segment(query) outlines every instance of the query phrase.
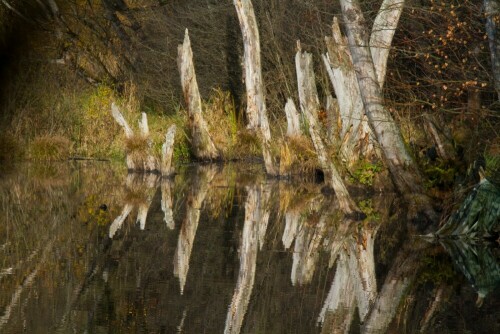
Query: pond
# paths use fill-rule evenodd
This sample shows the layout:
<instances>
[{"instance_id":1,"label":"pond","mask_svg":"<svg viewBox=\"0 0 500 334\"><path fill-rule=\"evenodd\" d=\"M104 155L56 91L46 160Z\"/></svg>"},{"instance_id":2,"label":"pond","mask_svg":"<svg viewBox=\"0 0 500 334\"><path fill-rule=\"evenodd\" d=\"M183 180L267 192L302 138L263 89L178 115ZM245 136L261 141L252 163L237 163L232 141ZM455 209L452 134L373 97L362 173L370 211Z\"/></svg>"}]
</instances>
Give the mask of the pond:
<instances>
[{"instance_id":1,"label":"pond","mask_svg":"<svg viewBox=\"0 0 500 334\"><path fill-rule=\"evenodd\" d=\"M500 333L500 301L497 287L500 281L499 248L485 244L466 244L458 241L434 244L421 240L406 219L406 211L396 194L373 194L355 199L368 217L362 221L352 221L342 215L333 196L312 180L289 181L266 178L260 165L242 164L183 166L173 178L163 179L155 175L128 174L123 168L109 163L84 161L58 164L21 164L1 173L0 184L0 333L374 333Z\"/></svg>"}]
</instances>

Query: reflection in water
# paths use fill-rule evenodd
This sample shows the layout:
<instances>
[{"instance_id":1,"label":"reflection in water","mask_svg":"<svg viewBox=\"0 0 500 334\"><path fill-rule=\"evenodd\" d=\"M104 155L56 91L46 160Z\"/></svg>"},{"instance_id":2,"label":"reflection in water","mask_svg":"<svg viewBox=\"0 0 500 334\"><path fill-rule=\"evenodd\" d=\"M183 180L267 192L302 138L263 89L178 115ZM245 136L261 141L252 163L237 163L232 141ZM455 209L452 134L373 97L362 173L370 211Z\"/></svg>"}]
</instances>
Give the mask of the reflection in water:
<instances>
[{"instance_id":1,"label":"reflection in water","mask_svg":"<svg viewBox=\"0 0 500 334\"><path fill-rule=\"evenodd\" d=\"M34 179L26 174L0 179L0 332L5 333L89 332L278 333L412 333L455 332L446 328L453 324L463 332L500 332L499 324L489 319L500 317L499 293L493 289L500 283L500 270L495 251L485 246L464 244L458 240L443 244L451 259L442 248L410 239L400 240L406 232L388 195L372 198L374 214L364 222L351 222L339 211L335 197L323 197L318 185L265 180L253 171L239 174L210 166L198 166L172 179L161 179L155 175L129 174L122 193L121 178L99 170L76 168L65 170L65 180ZM138 210L138 228L121 228L134 209ZM429 266L438 257L446 270L441 273ZM452 260L463 274L453 274ZM475 307L476 292L480 297L481 309ZM154 196L160 187L162 196ZM105 203L108 210L98 209Z\"/></svg>"},{"instance_id":2,"label":"reflection in water","mask_svg":"<svg viewBox=\"0 0 500 334\"><path fill-rule=\"evenodd\" d=\"M248 307L254 284L256 266L258 249L262 249L269 219L270 214L269 201L271 193L270 185L266 183L247 187L247 198L245 204L245 218L240 249L240 266L238 279L230 307L229 308L226 320L224 333L240 333L244 318Z\"/></svg>"},{"instance_id":3,"label":"reflection in water","mask_svg":"<svg viewBox=\"0 0 500 334\"><path fill-rule=\"evenodd\" d=\"M183 294L189 268L189 263L199 221L203 202L208 192L210 183L216 174L216 167L212 165L207 166L198 166L195 171L193 183L187 197L187 202L186 217L182 225L174 258L174 275L179 278L181 296Z\"/></svg>"},{"instance_id":4,"label":"reflection in water","mask_svg":"<svg viewBox=\"0 0 500 334\"><path fill-rule=\"evenodd\" d=\"M500 266L496 258L493 256L491 247L484 244L472 244L460 239L451 239L447 240L441 240L441 244L449 253L454 263L464 275L478 294L478 298L477 302L478 306L482 305L484 298L500 284Z\"/></svg>"},{"instance_id":5,"label":"reflection in water","mask_svg":"<svg viewBox=\"0 0 500 334\"><path fill-rule=\"evenodd\" d=\"M150 173L145 174L133 173L128 173L126 180L126 187L125 204L121 213L112 223L109 230L109 237L112 238L121 227L125 220L134 208L136 206L138 207L137 222L139 223L141 231L145 229L148 212L159 182L160 177L156 174Z\"/></svg>"},{"instance_id":6,"label":"reflection in water","mask_svg":"<svg viewBox=\"0 0 500 334\"><path fill-rule=\"evenodd\" d=\"M164 220L168 228L172 231L175 227L175 224L173 215L172 204L173 200L172 199L172 191L171 193L172 185L172 180L169 178L162 178L161 183L161 197L162 195L161 204L161 208L164 213Z\"/></svg>"}]
</instances>

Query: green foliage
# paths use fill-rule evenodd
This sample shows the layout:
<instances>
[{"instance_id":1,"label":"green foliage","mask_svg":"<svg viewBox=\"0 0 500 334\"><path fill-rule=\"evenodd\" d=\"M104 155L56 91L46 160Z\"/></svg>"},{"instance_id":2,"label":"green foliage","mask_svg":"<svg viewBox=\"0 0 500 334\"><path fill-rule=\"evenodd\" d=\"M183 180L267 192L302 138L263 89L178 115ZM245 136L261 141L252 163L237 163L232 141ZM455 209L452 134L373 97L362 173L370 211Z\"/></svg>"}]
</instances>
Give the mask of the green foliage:
<instances>
[{"instance_id":1,"label":"green foliage","mask_svg":"<svg viewBox=\"0 0 500 334\"><path fill-rule=\"evenodd\" d=\"M361 161L357 166L353 172L352 177L358 182L364 185L369 186L373 186L373 181L375 174L382 170L382 165L379 163L374 163L366 161Z\"/></svg>"},{"instance_id":2,"label":"green foliage","mask_svg":"<svg viewBox=\"0 0 500 334\"><path fill-rule=\"evenodd\" d=\"M100 207L101 203L99 202L96 194L89 194L85 199L81 206L78 209L78 220L87 223L92 223L96 224L100 226L105 226L109 224L111 220L110 213L106 210Z\"/></svg>"},{"instance_id":3,"label":"green foliage","mask_svg":"<svg viewBox=\"0 0 500 334\"><path fill-rule=\"evenodd\" d=\"M499 155L495 155L485 154L486 170L486 177L492 182L496 184L500 184L500 157Z\"/></svg>"},{"instance_id":4,"label":"green foliage","mask_svg":"<svg viewBox=\"0 0 500 334\"><path fill-rule=\"evenodd\" d=\"M438 285L442 283L446 283L453 282L456 278L456 273L450 260L448 256L439 256L427 255L421 260L423 264L423 270L418 276L418 283L424 284L425 283L432 283Z\"/></svg>"},{"instance_id":5,"label":"green foliage","mask_svg":"<svg viewBox=\"0 0 500 334\"><path fill-rule=\"evenodd\" d=\"M427 186L431 188L433 187L448 188L452 186L454 182L456 173L456 168L448 163L442 162L435 166L430 166L426 168L424 172L428 179Z\"/></svg>"},{"instance_id":6,"label":"green foliage","mask_svg":"<svg viewBox=\"0 0 500 334\"><path fill-rule=\"evenodd\" d=\"M366 200L361 200L358 204L358 206L363 213L367 216L365 220L372 221L376 221L380 220L380 213L376 211L373 207L373 204L372 199L364 199Z\"/></svg>"}]
</instances>

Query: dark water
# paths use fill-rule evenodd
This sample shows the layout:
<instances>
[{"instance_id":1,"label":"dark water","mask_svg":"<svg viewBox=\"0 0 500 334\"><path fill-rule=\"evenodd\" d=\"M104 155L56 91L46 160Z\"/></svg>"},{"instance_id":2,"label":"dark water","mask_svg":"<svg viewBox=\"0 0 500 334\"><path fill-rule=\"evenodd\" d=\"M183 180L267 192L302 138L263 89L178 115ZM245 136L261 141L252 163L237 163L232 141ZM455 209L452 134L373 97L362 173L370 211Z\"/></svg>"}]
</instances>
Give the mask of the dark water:
<instances>
[{"instance_id":1,"label":"dark water","mask_svg":"<svg viewBox=\"0 0 500 334\"><path fill-rule=\"evenodd\" d=\"M461 243L429 244L413 236L405 218L405 211L394 194L381 194L356 200L369 217L363 222L348 221L339 211L334 197L324 196L318 184L267 180L258 166L193 166L180 171L175 178L162 180L155 176L128 176L125 170L103 163L79 163L51 165L21 165L0 175L0 333L420 333L500 333L500 304L497 286L500 280L499 250L485 245L470 245Z\"/></svg>"}]
</instances>

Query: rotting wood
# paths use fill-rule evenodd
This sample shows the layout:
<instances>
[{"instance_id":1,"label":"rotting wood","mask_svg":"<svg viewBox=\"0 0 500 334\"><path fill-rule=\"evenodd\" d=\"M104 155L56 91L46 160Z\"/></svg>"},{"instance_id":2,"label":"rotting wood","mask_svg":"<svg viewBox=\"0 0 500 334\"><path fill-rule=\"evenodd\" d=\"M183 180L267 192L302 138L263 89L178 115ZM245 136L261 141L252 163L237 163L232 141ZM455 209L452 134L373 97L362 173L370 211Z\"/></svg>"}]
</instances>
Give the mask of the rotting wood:
<instances>
[{"instance_id":1,"label":"rotting wood","mask_svg":"<svg viewBox=\"0 0 500 334\"><path fill-rule=\"evenodd\" d=\"M147 117L145 113L142 113L142 117L139 122L139 126L141 133L140 135L136 135L131 128L116 104L113 102L111 106L112 115L117 122L124 130L126 138L126 142L131 145L126 145L126 163L129 171L146 172L155 172L159 171L157 160L152 153L151 144L149 136L149 130L147 122Z\"/></svg>"},{"instance_id":2,"label":"rotting wood","mask_svg":"<svg viewBox=\"0 0 500 334\"><path fill-rule=\"evenodd\" d=\"M427 131L426 132L430 134L435 144L439 157L444 160L454 160L456 156L455 151L453 145L449 139L442 135L443 132L438 128L436 118L428 114L424 114L424 119L425 123L424 124Z\"/></svg>"},{"instance_id":3,"label":"rotting wood","mask_svg":"<svg viewBox=\"0 0 500 334\"><path fill-rule=\"evenodd\" d=\"M333 145L338 145L340 137L339 136L339 130L341 127L341 121L340 117L338 104L337 100L330 95L328 95L326 99L326 106L325 108L327 116L327 134L326 141Z\"/></svg>"},{"instance_id":4,"label":"rotting wood","mask_svg":"<svg viewBox=\"0 0 500 334\"><path fill-rule=\"evenodd\" d=\"M334 18L332 26L332 37L325 37L325 41L327 48L327 53L322 56L323 60L336 95L340 116L340 126L338 130L340 143L340 152L343 159L349 167L353 166L357 161L363 158L370 159L378 154L375 148L375 138L370 128L364 113L364 108L350 52L347 46L347 40L341 33L339 24L337 18Z\"/></svg>"},{"instance_id":5,"label":"rotting wood","mask_svg":"<svg viewBox=\"0 0 500 334\"><path fill-rule=\"evenodd\" d=\"M161 172L162 176L169 176L174 173L174 169L172 166L172 161L173 153L174 145L173 147L175 137L176 129L176 124L171 125L167 131L165 138L165 142L162 146Z\"/></svg>"},{"instance_id":6,"label":"rotting wood","mask_svg":"<svg viewBox=\"0 0 500 334\"><path fill-rule=\"evenodd\" d=\"M357 0L341 0L340 3L347 33L349 47L365 112L383 154L383 159L390 171L392 178L400 193L418 205L417 211L424 213L429 221L437 221L437 216L431 204L430 198L424 195L423 179L416 165L407 149L400 131L392 115L384 106L384 101L381 86L378 80L375 66L369 46L369 37L362 11ZM390 3L395 0L384 0L381 11L386 3Z\"/></svg>"},{"instance_id":7,"label":"rotting wood","mask_svg":"<svg viewBox=\"0 0 500 334\"><path fill-rule=\"evenodd\" d=\"M321 137L320 130L320 126L316 116L320 106L316 88L311 53L303 52L299 50L296 54L295 60L301 109L308 123L310 135L317 153L318 159L325 175L325 179L329 185L333 188L339 201L340 206L343 211L348 214L352 214L360 211L350 196L348 191L337 169L332 160L329 156L324 143Z\"/></svg>"},{"instance_id":8,"label":"rotting wood","mask_svg":"<svg viewBox=\"0 0 500 334\"><path fill-rule=\"evenodd\" d=\"M271 134L267 114L263 81L262 76L260 50L260 40L258 28L252 3L250 0L234 0L234 4L238 17L242 33L244 45L244 67L247 102L247 107L246 112L248 123L248 128L259 132L261 141L262 150L266 171L270 175L278 175L279 173L272 155L270 146L271 138Z\"/></svg>"},{"instance_id":9,"label":"rotting wood","mask_svg":"<svg viewBox=\"0 0 500 334\"><path fill-rule=\"evenodd\" d=\"M186 28L183 44L178 45L178 68L180 73L181 81L185 102L188 108L189 124L191 132L193 153L196 158L202 160L216 160L221 157L213 142L209 133L207 125L203 117L201 99L199 91L193 61L193 56L188 31Z\"/></svg>"},{"instance_id":10,"label":"rotting wood","mask_svg":"<svg viewBox=\"0 0 500 334\"><path fill-rule=\"evenodd\" d=\"M285 111L287 122L287 131L286 136L289 137L299 136L303 134L302 133L300 127L300 121L299 114L296 108L295 104L291 98L288 98L288 99L285 106Z\"/></svg>"}]
</instances>

